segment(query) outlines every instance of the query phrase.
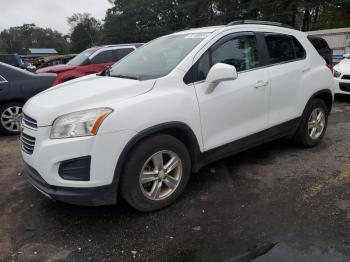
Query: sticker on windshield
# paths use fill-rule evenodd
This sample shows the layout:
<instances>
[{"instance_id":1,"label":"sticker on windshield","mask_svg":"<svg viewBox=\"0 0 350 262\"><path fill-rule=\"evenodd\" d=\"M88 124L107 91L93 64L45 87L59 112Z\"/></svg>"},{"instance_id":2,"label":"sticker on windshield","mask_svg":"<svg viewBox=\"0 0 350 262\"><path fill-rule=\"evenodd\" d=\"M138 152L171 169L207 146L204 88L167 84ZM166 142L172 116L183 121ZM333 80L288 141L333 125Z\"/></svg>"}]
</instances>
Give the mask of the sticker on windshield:
<instances>
[{"instance_id":1,"label":"sticker on windshield","mask_svg":"<svg viewBox=\"0 0 350 262\"><path fill-rule=\"evenodd\" d=\"M203 39L210 35L210 33L192 33L194 34L189 34L184 38L187 39L195 39L199 38Z\"/></svg>"}]
</instances>

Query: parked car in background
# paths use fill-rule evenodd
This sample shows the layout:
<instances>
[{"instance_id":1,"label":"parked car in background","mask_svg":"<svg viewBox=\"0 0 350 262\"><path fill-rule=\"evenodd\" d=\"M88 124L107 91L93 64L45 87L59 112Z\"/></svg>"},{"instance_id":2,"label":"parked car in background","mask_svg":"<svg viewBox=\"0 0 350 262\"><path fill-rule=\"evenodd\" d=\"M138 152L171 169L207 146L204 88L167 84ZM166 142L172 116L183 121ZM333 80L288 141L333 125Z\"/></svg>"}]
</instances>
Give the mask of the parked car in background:
<instances>
[{"instance_id":1,"label":"parked car in background","mask_svg":"<svg viewBox=\"0 0 350 262\"><path fill-rule=\"evenodd\" d=\"M196 172L206 164L269 141L286 136L291 136L303 147L314 147L323 139L327 126L327 121L333 102L334 79L331 72L304 33L279 24L241 21L222 26L206 27L179 32L156 39L114 65L103 73L84 77L51 89L32 98L24 107L22 140L22 153L29 181L41 192L53 199L75 204L94 205L115 204L119 194L132 206L140 211L153 211L171 204L182 194L192 172Z\"/></svg>"},{"instance_id":2,"label":"parked car in background","mask_svg":"<svg viewBox=\"0 0 350 262\"><path fill-rule=\"evenodd\" d=\"M35 74L22 69L20 69L4 63L0 63L0 132L8 134L18 134L20 131L20 121L22 113L22 107L27 100L36 94L50 87L56 78L56 74Z\"/></svg>"},{"instance_id":3,"label":"parked car in background","mask_svg":"<svg viewBox=\"0 0 350 262\"><path fill-rule=\"evenodd\" d=\"M337 94L343 94L350 95L350 55L345 53L344 58L341 62L334 66L334 78L338 84L335 90L336 95Z\"/></svg>"},{"instance_id":4,"label":"parked car in background","mask_svg":"<svg viewBox=\"0 0 350 262\"><path fill-rule=\"evenodd\" d=\"M137 48L143 44L124 44L122 45L113 45L97 47L90 48L81 53L64 65L52 66L37 70L38 73L57 73L57 78L54 83L55 85L74 79L87 75L96 73L101 72L133 51Z\"/></svg>"},{"instance_id":5,"label":"parked car in background","mask_svg":"<svg viewBox=\"0 0 350 262\"><path fill-rule=\"evenodd\" d=\"M75 54L71 54L67 55L62 55L54 56L42 57L36 60L35 65L37 70L40 69L45 68L50 66L54 66L68 63L71 60L77 55Z\"/></svg>"},{"instance_id":6,"label":"parked car in background","mask_svg":"<svg viewBox=\"0 0 350 262\"><path fill-rule=\"evenodd\" d=\"M325 39L315 36L308 36L308 38L313 45L321 56L323 57L327 64L329 68L333 69L333 51L329 46Z\"/></svg>"},{"instance_id":7,"label":"parked car in background","mask_svg":"<svg viewBox=\"0 0 350 262\"><path fill-rule=\"evenodd\" d=\"M21 67L23 64L22 58L17 54L0 54L0 62L4 63L17 67Z\"/></svg>"}]
</instances>

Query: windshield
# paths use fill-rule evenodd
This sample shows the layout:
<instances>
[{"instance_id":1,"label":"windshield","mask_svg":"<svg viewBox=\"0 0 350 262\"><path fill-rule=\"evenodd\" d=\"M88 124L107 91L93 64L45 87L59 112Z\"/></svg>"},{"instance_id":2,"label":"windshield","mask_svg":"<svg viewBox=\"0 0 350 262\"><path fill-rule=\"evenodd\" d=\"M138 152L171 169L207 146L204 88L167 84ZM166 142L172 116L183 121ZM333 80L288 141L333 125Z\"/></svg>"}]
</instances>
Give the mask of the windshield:
<instances>
[{"instance_id":1,"label":"windshield","mask_svg":"<svg viewBox=\"0 0 350 262\"><path fill-rule=\"evenodd\" d=\"M91 48L84 51L68 62L67 65L74 66L80 66L85 64L88 59L97 49L95 48Z\"/></svg>"},{"instance_id":2,"label":"windshield","mask_svg":"<svg viewBox=\"0 0 350 262\"><path fill-rule=\"evenodd\" d=\"M157 78L164 76L171 72L183 59L188 54L208 35L206 34L200 33L194 34L172 35L156 39L138 50L132 53L115 65L109 70L109 75L113 77L118 77L135 79L140 80L145 80Z\"/></svg>"}]
</instances>

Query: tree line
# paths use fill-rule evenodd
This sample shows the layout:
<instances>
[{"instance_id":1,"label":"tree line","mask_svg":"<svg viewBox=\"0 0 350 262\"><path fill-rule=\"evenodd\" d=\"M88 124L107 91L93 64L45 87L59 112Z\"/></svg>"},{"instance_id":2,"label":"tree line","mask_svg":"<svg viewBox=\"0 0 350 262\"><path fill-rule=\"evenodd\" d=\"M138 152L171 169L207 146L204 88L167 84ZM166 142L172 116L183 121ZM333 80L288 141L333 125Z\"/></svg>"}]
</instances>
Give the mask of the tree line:
<instances>
[{"instance_id":1,"label":"tree line","mask_svg":"<svg viewBox=\"0 0 350 262\"><path fill-rule=\"evenodd\" d=\"M32 24L15 27L0 32L0 52L15 53L21 53L26 47L47 47L54 48L61 53L66 53L70 52L77 53L91 46L103 44L113 44L133 42L146 42L161 35L187 28L224 24L234 20L250 19L282 22L304 31L342 27L350 27L350 0L344 0L230 0L106 0L111 3L111 7L107 11L103 21L99 21L89 14L75 14L67 19L71 28L70 35L65 36L55 30L39 28Z\"/></svg>"}]
</instances>

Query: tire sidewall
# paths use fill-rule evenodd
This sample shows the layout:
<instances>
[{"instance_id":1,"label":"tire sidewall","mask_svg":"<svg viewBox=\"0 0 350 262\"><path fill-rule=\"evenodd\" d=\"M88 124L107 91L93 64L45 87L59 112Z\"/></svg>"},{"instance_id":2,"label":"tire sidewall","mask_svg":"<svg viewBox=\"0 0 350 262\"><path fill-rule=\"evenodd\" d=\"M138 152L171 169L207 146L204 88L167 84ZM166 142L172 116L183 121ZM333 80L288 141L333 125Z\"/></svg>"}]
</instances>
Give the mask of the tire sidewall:
<instances>
[{"instance_id":1,"label":"tire sidewall","mask_svg":"<svg viewBox=\"0 0 350 262\"><path fill-rule=\"evenodd\" d=\"M170 135L157 135L140 142L136 145L127 158L125 166L122 173L121 182L121 192L123 197L131 206L140 211L154 211L167 206L174 202L183 192L188 182L190 175L191 165L190 156L185 146L182 142ZM182 175L180 183L173 193L167 198L160 200L151 200L144 195L139 184L139 178L142 167L149 157L158 152L164 150L170 150L177 154L182 163Z\"/></svg>"}]
</instances>

